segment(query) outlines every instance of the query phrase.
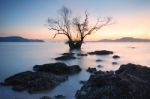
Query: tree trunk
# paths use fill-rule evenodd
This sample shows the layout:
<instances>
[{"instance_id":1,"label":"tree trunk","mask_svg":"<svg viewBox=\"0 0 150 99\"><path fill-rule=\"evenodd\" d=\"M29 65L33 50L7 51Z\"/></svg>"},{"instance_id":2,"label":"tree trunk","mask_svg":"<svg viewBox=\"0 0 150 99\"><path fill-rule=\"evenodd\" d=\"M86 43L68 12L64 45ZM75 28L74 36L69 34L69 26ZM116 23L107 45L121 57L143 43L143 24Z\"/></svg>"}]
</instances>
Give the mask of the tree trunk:
<instances>
[{"instance_id":1,"label":"tree trunk","mask_svg":"<svg viewBox=\"0 0 150 99\"><path fill-rule=\"evenodd\" d=\"M77 49L81 49L82 43L81 41L69 41L68 43L70 50Z\"/></svg>"}]
</instances>

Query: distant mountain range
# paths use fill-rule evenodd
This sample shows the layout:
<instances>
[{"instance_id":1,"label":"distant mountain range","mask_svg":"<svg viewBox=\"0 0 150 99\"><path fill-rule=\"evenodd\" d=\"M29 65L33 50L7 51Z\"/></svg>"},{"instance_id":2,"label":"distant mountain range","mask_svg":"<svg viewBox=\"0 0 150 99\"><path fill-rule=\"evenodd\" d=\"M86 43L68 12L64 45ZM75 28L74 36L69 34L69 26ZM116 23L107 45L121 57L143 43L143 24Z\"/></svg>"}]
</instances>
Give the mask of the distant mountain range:
<instances>
[{"instance_id":1,"label":"distant mountain range","mask_svg":"<svg viewBox=\"0 0 150 99\"><path fill-rule=\"evenodd\" d=\"M124 37L122 38L113 40L107 39L99 40L99 42L150 42L150 39L144 39L136 38L128 37Z\"/></svg>"},{"instance_id":2,"label":"distant mountain range","mask_svg":"<svg viewBox=\"0 0 150 99\"><path fill-rule=\"evenodd\" d=\"M0 42L44 42L44 40L34 39L29 39L18 36L11 36L7 37L0 37Z\"/></svg>"}]
</instances>

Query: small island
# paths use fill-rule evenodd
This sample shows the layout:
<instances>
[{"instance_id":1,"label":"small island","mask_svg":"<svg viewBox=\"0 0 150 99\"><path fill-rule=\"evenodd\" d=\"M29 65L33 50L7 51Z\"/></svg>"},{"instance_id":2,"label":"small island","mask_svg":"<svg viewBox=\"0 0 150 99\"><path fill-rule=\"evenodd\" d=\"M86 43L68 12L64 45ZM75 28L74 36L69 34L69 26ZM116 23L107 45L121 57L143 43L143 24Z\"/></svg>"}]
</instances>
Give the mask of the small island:
<instances>
[{"instance_id":1,"label":"small island","mask_svg":"<svg viewBox=\"0 0 150 99\"><path fill-rule=\"evenodd\" d=\"M44 42L44 40L36 39L29 39L18 36L10 36L6 37L0 37L0 42Z\"/></svg>"}]
</instances>

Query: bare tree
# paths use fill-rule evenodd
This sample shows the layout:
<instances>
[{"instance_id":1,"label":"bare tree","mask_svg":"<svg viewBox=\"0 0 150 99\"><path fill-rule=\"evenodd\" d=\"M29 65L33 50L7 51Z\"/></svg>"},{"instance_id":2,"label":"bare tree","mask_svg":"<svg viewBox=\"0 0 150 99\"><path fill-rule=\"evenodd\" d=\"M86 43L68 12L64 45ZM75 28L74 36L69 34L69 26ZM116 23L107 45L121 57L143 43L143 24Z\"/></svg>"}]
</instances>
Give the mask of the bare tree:
<instances>
[{"instance_id":1,"label":"bare tree","mask_svg":"<svg viewBox=\"0 0 150 99\"><path fill-rule=\"evenodd\" d=\"M58 34L62 34L66 36L68 39L68 44L71 50L72 49L80 49L85 38L89 35L90 35L96 31L97 31L103 27L111 24L111 18L109 17L105 19L107 20L102 21L101 22L98 18L96 22L93 26L90 26L89 19L87 12L86 10L85 12L85 16L84 20L80 21L82 20L78 17L76 17L72 18L71 14L71 10L65 7L61 7L63 8L61 9L59 14L60 14L61 19L53 19L49 18L48 21L49 30L54 32L55 34L53 38L55 38ZM75 37L73 36L76 35Z\"/></svg>"}]
</instances>

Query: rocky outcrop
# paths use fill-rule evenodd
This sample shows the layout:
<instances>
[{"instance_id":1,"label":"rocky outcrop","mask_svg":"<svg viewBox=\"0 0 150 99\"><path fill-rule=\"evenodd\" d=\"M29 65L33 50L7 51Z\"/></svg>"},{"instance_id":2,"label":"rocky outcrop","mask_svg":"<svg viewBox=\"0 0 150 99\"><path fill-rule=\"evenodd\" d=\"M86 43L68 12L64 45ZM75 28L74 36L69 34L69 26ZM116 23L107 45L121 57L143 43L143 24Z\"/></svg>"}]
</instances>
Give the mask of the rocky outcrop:
<instances>
[{"instance_id":1,"label":"rocky outcrop","mask_svg":"<svg viewBox=\"0 0 150 99\"><path fill-rule=\"evenodd\" d=\"M5 79L4 83L2 84L8 86L12 86L12 89L16 91L22 91L26 90L30 93L34 93L43 91L48 90L50 90L54 88L59 84L62 82L67 80L69 75L77 73L81 71L81 69L78 65L70 66L65 65L67 64L61 63L50 63L52 64L37 65L33 67L33 68L35 72L32 71L28 71L16 74Z\"/></svg>"},{"instance_id":2,"label":"rocky outcrop","mask_svg":"<svg viewBox=\"0 0 150 99\"><path fill-rule=\"evenodd\" d=\"M120 56L116 55L114 55L113 58L116 59L120 58Z\"/></svg>"},{"instance_id":3,"label":"rocky outcrop","mask_svg":"<svg viewBox=\"0 0 150 99\"><path fill-rule=\"evenodd\" d=\"M88 81L82 86L80 90L77 91L75 96L76 96L77 99L150 99L150 68L144 66L132 64L130 62L129 64L123 65L122 64L118 71L112 72L114 71L108 72L98 71L91 75Z\"/></svg>"},{"instance_id":4,"label":"rocky outcrop","mask_svg":"<svg viewBox=\"0 0 150 99\"><path fill-rule=\"evenodd\" d=\"M90 68L90 66L87 70L87 72L92 73L96 72L97 71L96 68Z\"/></svg>"},{"instance_id":5,"label":"rocky outcrop","mask_svg":"<svg viewBox=\"0 0 150 99\"><path fill-rule=\"evenodd\" d=\"M80 66L76 65L71 66L67 66L66 64L59 62L55 63L53 63L41 65L36 65L33 67L34 71L45 72L52 73L58 75L67 75L77 73L81 71L81 70Z\"/></svg>"},{"instance_id":6,"label":"rocky outcrop","mask_svg":"<svg viewBox=\"0 0 150 99\"><path fill-rule=\"evenodd\" d=\"M84 54L81 53L77 54L77 56L87 56L89 54Z\"/></svg>"},{"instance_id":7,"label":"rocky outcrop","mask_svg":"<svg viewBox=\"0 0 150 99\"><path fill-rule=\"evenodd\" d=\"M103 50L99 51L90 52L87 54L94 55L106 55L113 54L113 52L112 51Z\"/></svg>"},{"instance_id":8,"label":"rocky outcrop","mask_svg":"<svg viewBox=\"0 0 150 99\"><path fill-rule=\"evenodd\" d=\"M63 56L56 57L55 60L58 60L63 61L76 59L76 57L72 55L61 55Z\"/></svg>"},{"instance_id":9,"label":"rocky outcrop","mask_svg":"<svg viewBox=\"0 0 150 99\"><path fill-rule=\"evenodd\" d=\"M37 72L28 71L20 73L13 75L15 76L7 77L9 78L5 79L5 83L4 81L5 85L13 86L12 87L12 89L16 91L19 91L28 90L29 93L33 93L46 90L52 89L57 85L62 82L68 79L68 77L66 76L57 76L53 74L49 73L41 72Z\"/></svg>"}]
</instances>

